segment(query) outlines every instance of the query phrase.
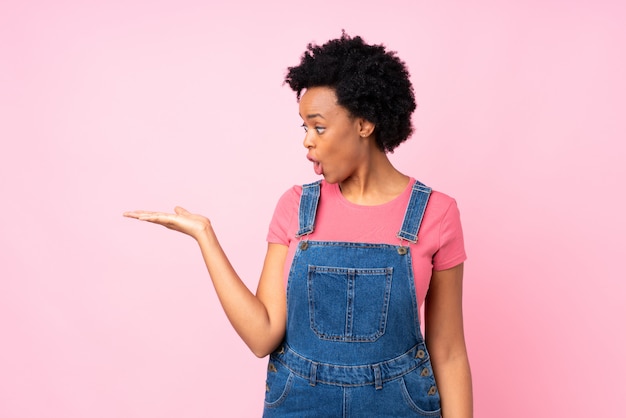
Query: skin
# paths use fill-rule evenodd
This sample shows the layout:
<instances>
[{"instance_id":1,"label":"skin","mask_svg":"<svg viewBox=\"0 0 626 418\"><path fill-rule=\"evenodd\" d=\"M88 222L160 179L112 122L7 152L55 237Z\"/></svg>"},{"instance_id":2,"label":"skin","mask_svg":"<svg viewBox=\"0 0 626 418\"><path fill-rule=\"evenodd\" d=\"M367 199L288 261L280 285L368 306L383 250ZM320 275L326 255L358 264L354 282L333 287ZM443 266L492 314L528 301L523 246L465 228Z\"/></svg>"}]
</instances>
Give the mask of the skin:
<instances>
[{"instance_id":1,"label":"skin","mask_svg":"<svg viewBox=\"0 0 626 418\"><path fill-rule=\"evenodd\" d=\"M393 167L386 155L375 144L375 125L365 119L352 116L347 109L338 105L334 89L327 87L315 87L307 90L301 97L299 109L305 132L303 144L315 170L331 183L338 183L345 198L358 205L380 205L393 199L404 191L410 179ZM197 241L218 297L231 324L255 355L262 358L274 351L284 338L286 318L286 297L283 278L283 267L286 260L288 246L269 243L256 294L251 292L234 270L219 243L208 218L190 212L177 206L174 213L139 211L125 212L124 216L161 225L190 236ZM470 369L464 340L462 310L462 290L463 264L451 269L433 272L425 305L426 339L442 402L442 415L446 418L472 417L472 391Z\"/></svg>"}]
</instances>

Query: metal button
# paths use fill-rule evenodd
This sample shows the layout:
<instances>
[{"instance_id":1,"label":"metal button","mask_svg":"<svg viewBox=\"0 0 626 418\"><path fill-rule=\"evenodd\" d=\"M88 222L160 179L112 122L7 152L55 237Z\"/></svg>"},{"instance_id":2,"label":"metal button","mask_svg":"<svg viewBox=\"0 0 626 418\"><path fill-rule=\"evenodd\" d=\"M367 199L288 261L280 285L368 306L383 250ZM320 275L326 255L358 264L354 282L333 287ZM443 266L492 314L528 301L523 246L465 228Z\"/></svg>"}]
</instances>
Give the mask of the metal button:
<instances>
[{"instance_id":1,"label":"metal button","mask_svg":"<svg viewBox=\"0 0 626 418\"><path fill-rule=\"evenodd\" d=\"M284 354L284 346L281 346L277 353L278 354Z\"/></svg>"},{"instance_id":2,"label":"metal button","mask_svg":"<svg viewBox=\"0 0 626 418\"><path fill-rule=\"evenodd\" d=\"M424 368L421 373L421 376L424 377L428 376L429 375L429 371L428 368Z\"/></svg>"},{"instance_id":3,"label":"metal button","mask_svg":"<svg viewBox=\"0 0 626 418\"><path fill-rule=\"evenodd\" d=\"M299 245L300 250L304 250L303 251L307 249L308 247L308 242L306 241L301 241Z\"/></svg>"},{"instance_id":4,"label":"metal button","mask_svg":"<svg viewBox=\"0 0 626 418\"><path fill-rule=\"evenodd\" d=\"M269 392L270 390L270 388L268 384L266 382L266 392Z\"/></svg>"},{"instance_id":5,"label":"metal button","mask_svg":"<svg viewBox=\"0 0 626 418\"><path fill-rule=\"evenodd\" d=\"M421 359L423 359L425 356L425 351L420 349L416 352L416 356L414 357Z\"/></svg>"},{"instance_id":6,"label":"metal button","mask_svg":"<svg viewBox=\"0 0 626 418\"><path fill-rule=\"evenodd\" d=\"M408 251L407 247L401 246L397 248L397 251L399 255L406 255Z\"/></svg>"},{"instance_id":7,"label":"metal button","mask_svg":"<svg viewBox=\"0 0 626 418\"><path fill-rule=\"evenodd\" d=\"M269 371L272 372L277 372L277 370L274 364L273 363L269 363L268 368Z\"/></svg>"},{"instance_id":8,"label":"metal button","mask_svg":"<svg viewBox=\"0 0 626 418\"><path fill-rule=\"evenodd\" d=\"M435 386L431 386L428 392L428 395L432 395L436 394L437 390Z\"/></svg>"}]
</instances>

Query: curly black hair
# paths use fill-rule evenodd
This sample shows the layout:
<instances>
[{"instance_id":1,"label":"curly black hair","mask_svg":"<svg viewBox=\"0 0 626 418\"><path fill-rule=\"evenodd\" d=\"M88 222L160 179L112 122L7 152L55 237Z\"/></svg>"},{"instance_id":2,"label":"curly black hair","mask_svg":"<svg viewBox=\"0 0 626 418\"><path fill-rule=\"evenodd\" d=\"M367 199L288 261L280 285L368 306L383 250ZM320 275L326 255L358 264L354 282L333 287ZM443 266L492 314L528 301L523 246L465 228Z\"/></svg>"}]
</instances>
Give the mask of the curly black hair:
<instances>
[{"instance_id":1,"label":"curly black hair","mask_svg":"<svg viewBox=\"0 0 626 418\"><path fill-rule=\"evenodd\" d=\"M343 31L340 38L331 40L320 46L309 43L298 66L289 67L284 81L296 92L298 101L304 89L323 86L334 88L338 104L346 108L352 116L364 118L375 125L375 138L378 148L385 152L391 152L411 135L413 131L411 116L416 107L413 89L405 63L398 58L395 51L387 51L383 45L368 45L359 36L351 37Z\"/></svg>"}]
</instances>

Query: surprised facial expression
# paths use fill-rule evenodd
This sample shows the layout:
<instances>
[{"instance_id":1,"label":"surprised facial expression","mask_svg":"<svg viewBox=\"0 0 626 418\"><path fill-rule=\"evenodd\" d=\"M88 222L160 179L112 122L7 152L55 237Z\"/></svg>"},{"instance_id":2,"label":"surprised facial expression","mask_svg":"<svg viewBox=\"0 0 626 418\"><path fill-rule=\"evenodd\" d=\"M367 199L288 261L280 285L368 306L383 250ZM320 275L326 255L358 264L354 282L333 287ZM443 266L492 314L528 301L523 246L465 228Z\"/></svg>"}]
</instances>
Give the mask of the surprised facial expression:
<instances>
[{"instance_id":1,"label":"surprised facial expression","mask_svg":"<svg viewBox=\"0 0 626 418\"><path fill-rule=\"evenodd\" d=\"M353 117L347 109L337 103L337 99L334 89L327 87L311 87L301 96L299 109L305 132L305 136L303 144L308 150L307 158L313 163L315 173L323 176L330 183L343 182L353 174L364 161L368 150L368 142L363 133L364 119Z\"/></svg>"}]
</instances>

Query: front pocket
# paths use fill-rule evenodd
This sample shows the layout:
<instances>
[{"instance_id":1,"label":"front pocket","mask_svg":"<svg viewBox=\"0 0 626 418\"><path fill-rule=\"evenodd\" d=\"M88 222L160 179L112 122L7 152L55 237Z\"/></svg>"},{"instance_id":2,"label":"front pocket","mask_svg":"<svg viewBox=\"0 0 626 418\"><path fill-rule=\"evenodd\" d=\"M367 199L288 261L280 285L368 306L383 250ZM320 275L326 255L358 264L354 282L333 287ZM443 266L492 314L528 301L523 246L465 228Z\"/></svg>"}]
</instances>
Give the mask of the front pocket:
<instances>
[{"instance_id":1,"label":"front pocket","mask_svg":"<svg viewBox=\"0 0 626 418\"><path fill-rule=\"evenodd\" d=\"M424 417L440 417L440 398L434 377L430 361L426 361L414 370L401 378L402 395L408 406L415 412Z\"/></svg>"},{"instance_id":2,"label":"front pocket","mask_svg":"<svg viewBox=\"0 0 626 418\"><path fill-rule=\"evenodd\" d=\"M268 408L276 408L285 400L290 390L294 377L292 372L286 367L279 362L270 358L268 367L266 383L265 406Z\"/></svg>"},{"instance_id":3,"label":"front pocket","mask_svg":"<svg viewBox=\"0 0 626 418\"><path fill-rule=\"evenodd\" d=\"M312 330L320 339L327 340L351 342L368 342L375 341L383 335L386 327L393 272L393 268L349 268L318 266L309 265L307 278L310 325Z\"/></svg>"}]
</instances>

